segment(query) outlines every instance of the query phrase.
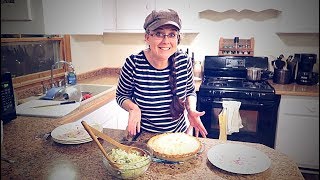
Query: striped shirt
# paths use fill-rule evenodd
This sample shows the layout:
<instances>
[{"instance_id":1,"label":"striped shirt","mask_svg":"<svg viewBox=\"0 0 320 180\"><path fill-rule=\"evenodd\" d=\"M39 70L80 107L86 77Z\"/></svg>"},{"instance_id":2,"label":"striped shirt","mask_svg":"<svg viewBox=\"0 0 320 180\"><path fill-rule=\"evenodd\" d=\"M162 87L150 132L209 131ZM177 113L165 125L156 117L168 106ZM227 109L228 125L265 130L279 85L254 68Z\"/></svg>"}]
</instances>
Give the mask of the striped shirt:
<instances>
[{"instance_id":1,"label":"striped shirt","mask_svg":"<svg viewBox=\"0 0 320 180\"><path fill-rule=\"evenodd\" d=\"M132 55L127 58L122 68L116 93L116 97L117 103L121 106L124 100L129 99L136 103L141 110L141 129L150 132L184 132L187 130L187 126L185 118L183 114L178 119L173 119L170 113L170 105L172 101L172 92L169 83L170 67L159 69L154 68L147 60L143 51L135 55ZM178 52L176 58L175 63L177 79L177 95L181 100L185 101L187 96L196 96L193 78L192 63L190 59L187 55L181 52Z\"/></svg>"}]
</instances>

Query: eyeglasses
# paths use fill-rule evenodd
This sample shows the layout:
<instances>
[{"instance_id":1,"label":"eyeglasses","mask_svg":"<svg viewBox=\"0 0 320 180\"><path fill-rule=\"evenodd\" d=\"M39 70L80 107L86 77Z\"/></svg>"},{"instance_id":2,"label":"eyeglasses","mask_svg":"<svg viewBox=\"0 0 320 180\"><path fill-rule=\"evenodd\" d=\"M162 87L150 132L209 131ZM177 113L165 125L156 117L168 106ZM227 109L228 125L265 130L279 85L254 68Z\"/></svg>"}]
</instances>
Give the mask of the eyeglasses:
<instances>
[{"instance_id":1,"label":"eyeglasses","mask_svg":"<svg viewBox=\"0 0 320 180\"><path fill-rule=\"evenodd\" d=\"M157 39L161 40L165 38L166 37L168 37L170 39L174 39L178 37L180 35L175 33L164 34L166 33L157 32L153 34L149 33L151 34L148 34L156 38Z\"/></svg>"}]
</instances>

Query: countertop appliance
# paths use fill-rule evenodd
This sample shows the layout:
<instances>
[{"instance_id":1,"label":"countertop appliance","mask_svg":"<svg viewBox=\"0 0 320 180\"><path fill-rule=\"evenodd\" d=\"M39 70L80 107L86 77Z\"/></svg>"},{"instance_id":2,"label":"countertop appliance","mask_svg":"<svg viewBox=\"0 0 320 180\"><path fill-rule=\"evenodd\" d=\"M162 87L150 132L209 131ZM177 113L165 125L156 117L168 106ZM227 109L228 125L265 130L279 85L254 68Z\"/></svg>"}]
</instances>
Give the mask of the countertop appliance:
<instances>
[{"instance_id":1,"label":"countertop appliance","mask_svg":"<svg viewBox=\"0 0 320 180\"><path fill-rule=\"evenodd\" d=\"M275 136L277 120L277 113L280 100L280 96L275 94L274 88L268 83L267 78L262 78L258 81L251 81L246 78L247 74L247 68L254 67L267 71L268 65L268 58L266 57L238 56L205 56L204 65L204 77L200 86L198 94L198 104L197 106L199 111L206 111L205 115L201 117L203 123L208 133L209 138L219 138L219 125L218 116L223 109L222 105L223 101L237 101L242 102L239 111L242 119L242 123L244 127L239 130L241 131L227 136L228 140L231 140L260 143L270 147L274 148Z\"/></svg>"},{"instance_id":2,"label":"countertop appliance","mask_svg":"<svg viewBox=\"0 0 320 180\"><path fill-rule=\"evenodd\" d=\"M313 85L317 83L318 83L318 73L313 72L313 67L316 62L317 58L317 55L315 54L309 54L304 53L300 54L295 54L294 57L297 61L298 64L297 67L296 83L298 84L305 85Z\"/></svg>"},{"instance_id":3,"label":"countertop appliance","mask_svg":"<svg viewBox=\"0 0 320 180\"><path fill-rule=\"evenodd\" d=\"M9 122L17 117L16 112L15 102L14 93L13 87L11 74L10 72L6 72L6 73L1 74L1 119L4 123L8 123Z\"/></svg>"}]
</instances>

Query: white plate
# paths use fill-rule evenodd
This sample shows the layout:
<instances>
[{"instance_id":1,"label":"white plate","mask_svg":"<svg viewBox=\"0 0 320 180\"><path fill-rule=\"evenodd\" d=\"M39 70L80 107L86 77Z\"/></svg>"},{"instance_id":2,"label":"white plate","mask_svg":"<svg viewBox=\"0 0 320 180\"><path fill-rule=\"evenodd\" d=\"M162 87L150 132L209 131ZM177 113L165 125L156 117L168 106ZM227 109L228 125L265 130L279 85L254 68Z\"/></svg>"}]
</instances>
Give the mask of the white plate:
<instances>
[{"instance_id":1,"label":"white plate","mask_svg":"<svg viewBox=\"0 0 320 180\"><path fill-rule=\"evenodd\" d=\"M54 141L61 144L79 144L86 143L92 141L92 138L83 140L75 141L63 141L53 138L53 142Z\"/></svg>"},{"instance_id":2,"label":"white plate","mask_svg":"<svg viewBox=\"0 0 320 180\"><path fill-rule=\"evenodd\" d=\"M271 165L271 161L267 155L260 151L254 148L245 145L237 144L226 143L222 144L216 145L209 149L207 155L209 161L215 166L226 171L234 173L243 174L253 174L262 172L268 169Z\"/></svg>"},{"instance_id":3,"label":"white plate","mask_svg":"<svg viewBox=\"0 0 320 180\"><path fill-rule=\"evenodd\" d=\"M88 133L84 128L82 124L78 122L73 122L75 123L70 123L62 125L54 129L51 133L53 140L59 143L68 144L77 144L92 141L92 139ZM103 128L101 125L97 124L93 124L89 126L91 126L96 129L102 132Z\"/></svg>"}]
</instances>

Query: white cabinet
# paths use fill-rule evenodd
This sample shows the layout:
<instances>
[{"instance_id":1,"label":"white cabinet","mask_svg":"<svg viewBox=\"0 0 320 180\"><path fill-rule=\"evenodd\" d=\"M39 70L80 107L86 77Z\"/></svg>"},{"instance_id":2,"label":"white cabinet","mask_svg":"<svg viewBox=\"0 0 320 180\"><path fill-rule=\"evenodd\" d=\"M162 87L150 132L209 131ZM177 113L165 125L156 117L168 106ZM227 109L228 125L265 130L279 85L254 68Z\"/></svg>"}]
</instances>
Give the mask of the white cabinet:
<instances>
[{"instance_id":1,"label":"white cabinet","mask_svg":"<svg viewBox=\"0 0 320 180\"><path fill-rule=\"evenodd\" d=\"M279 17L278 20L279 33L319 33L319 0L308 0L304 1L298 0L291 0L289 4L288 2L285 6L282 6L282 12Z\"/></svg>"},{"instance_id":2,"label":"white cabinet","mask_svg":"<svg viewBox=\"0 0 320 180\"><path fill-rule=\"evenodd\" d=\"M112 32L116 30L116 0L103 0L102 4L103 10L103 28L104 32Z\"/></svg>"},{"instance_id":3,"label":"white cabinet","mask_svg":"<svg viewBox=\"0 0 320 180\"><path fill-rule=\"evenodd\" d=\"M78 120L79 121L85 121L89 123L96 123L101 124L103 128L118 129L125 130L127 126L128 122L128 112L126 111L117 104L116 100L114 100L110 102L101 107L87 115Z\"/></svg>"},{"instance_id":4,"label":"white cabinet","mask_svg":"<svg viewBox=\"0 0 320 180\"><path fill-rule=\"evenodd\" d=\"M155 8L155 0L134 0L136 1L128 0L103 0L103 4L104 28L104 32L124 32L143 33L144 31L143 26L145 19Z\"/></svg>"},{"instance_id":5,"label":"white cabinet","mask_svg":"<svg viewBox=\"0 0 320 180\"><path fill-rule=\"evenodd\" d=\"M30 5L31 20L27 21L22 20L14 21L1 21L1 33L4 34L103 34L103 29L102 0L93 0L89 1L85 0L53 0L31 0ZM13 15L16 12L12 11Z\"/></svg>"},{"instance_id":6,"label":"white cabinet","mask_svg":"<svg viewBox=\"0 0 320 180\"><path fill-rule=\"evenodd\" d=\"M103 25L102 4L102 0L93 0L89 1L85 0L53 0L43 0L44 26L45 24L45 34L103 34Z\"/></svg>"},{"instance_id":7,"label":"white cabinet","mask_svg":"<svg viewBox=\"0 0 320 180\"><path fill-rule=\"evenodd\" d=\"M156 3L156 9L159 10L163 10L172 9L176 11L179 15L180 18L182 22L182 28L181 32L191 32L196 28L198 12L194 11L194 9L192 9L192 4L191 6L190 0L181 0L177 1L167 0L157 0Z\"/></svg>"},{"instance_id":8,"label":"white cabinet","mask_svg":"<svg viewBox=\"0 0 320 180\"><path fill-rule=\"evenodd\" d=\"M170 0L137 0L133 1L129 0L103 0L104 31L105 32L122 32L131 33L129 32L138 33L144 33L143 25L148 14L149 14L154 10L161 10L172 9L177 11L182 21L182 32L188 33L189 32L193 32L197 22L197 18L198 14L191 7L190 0L168 1Z\"/></svg>"},{"instance_id":9,"label":"white cabinet","mask_svg":"<svg viewBox=\"0 0 320 180\"><path fill-rule=\"evenodd\" d=\"M117 10L116 14L117 22L116 26L117 30L121 31L124 30L131 30L144 31L143 26L143 25L148 14L149 14L155 9L155 5L154 0L134 0L136 1L128 0L117 0L116 3L116 10Z\"/></svg>"},{"instance_id":10,"label":"white cabinet","mask_svg":"<svg viewBox=\"0 0 320 180\"><path fill-rule=\"evenodd\" d=\"M281 99L279 108L275 149L287 155L297 163L299 167L317 169L319 170L319 103L319 97L295 96L281 96Z\"/></svg>"}]
</instances>

